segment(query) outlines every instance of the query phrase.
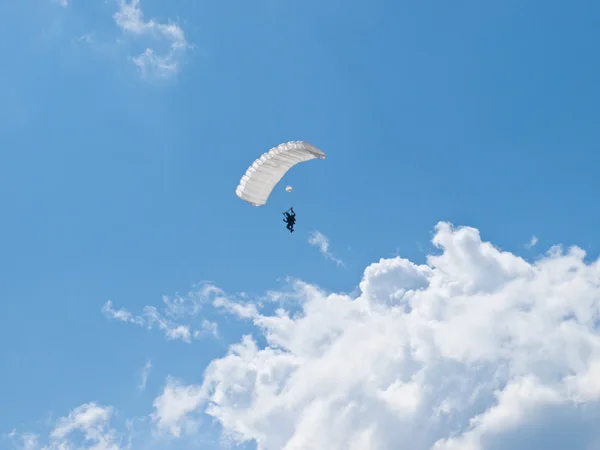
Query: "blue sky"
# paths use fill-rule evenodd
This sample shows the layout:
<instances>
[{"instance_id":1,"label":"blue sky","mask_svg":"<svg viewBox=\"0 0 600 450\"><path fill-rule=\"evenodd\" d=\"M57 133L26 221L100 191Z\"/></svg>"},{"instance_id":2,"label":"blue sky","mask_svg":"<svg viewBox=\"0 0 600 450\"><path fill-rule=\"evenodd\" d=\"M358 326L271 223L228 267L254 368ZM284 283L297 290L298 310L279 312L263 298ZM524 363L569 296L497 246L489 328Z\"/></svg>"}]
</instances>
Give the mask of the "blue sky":
<instances>
[{"instance_id":1,"label":"blue sky","mask_svg":"<svg viewBox=\"0 0 600 450\"><path fill-rule=\"evenodd\" d=\"M368 297L369 272L372 262L408 260L422 271L440 243L453 268L461 267L475 247L491 258L486 241L509 253L497 253L499 263L469 266L473 272L445 270L447 285L463 280L467 287L526 274L505 261L520 256L537 269L540 258L560 259L552 245L578 246L587 253L579 265L593 286L593 261L600 251L595 198L599 189L599 111L597 2L522 1L482 2L303 1L213 2L142 0L138 2L24 0L0 4L3 64L0 73L0 201L2 206L0 266L0 352L4 363L0 375L0 432L9 435L0 445L17 448L23 433L37 433L40 445L53 440L47 434L74 409L90 402L112 408L114 428L126 435L128 419L141 424L131 448L186 448L205 438L204 448L215 448L222 431L242 433L251 449L260 434L265 448L310 448L264 431L239 431L228 421L236 410L205 415L201 401L193 402L195 415L175 438L160 426L185 420L181 413L169 422L155 402L176 379L191 387L203 385L203 371L251 332L262 347L271 345L258 313L241 314L233 305L267 303L261 317L277 317L271 299L290 296L288 307L297 312L307 303L292 303L307 293L291 279L354 299ZM256 209L234 196L235 186L250 163L270 147L289 140L307 140L327 152L327 159L299 165L287 175L294 193L276 189L267 205ZM410 276L390 269L380 289L410 291ZM482 242L460 234L435 227L441 221L480 230ZM287 233L280 214L292 204L299 217L294 235ZM592 309L600 295L589 286L572 292ZM176 315L163 296L203 309ZM329 247L330 259L309 242L316 232ZM422 440L424 448L447 435L439 429ZM465 408L455 420L463 425L476 413ZM179 326L201 333L186 343ZM229 300L215 303L212 286ZM590 337L597 338L595 326L585 322ZM582 374L597 360L591 357L580 369ZM284 426L304 430L295 418ZM559 289L556 299L575 301ZM147 383L139 387L147 363ZM484 448L504 448L497 441Z\"/></svg>"}]
</instances>

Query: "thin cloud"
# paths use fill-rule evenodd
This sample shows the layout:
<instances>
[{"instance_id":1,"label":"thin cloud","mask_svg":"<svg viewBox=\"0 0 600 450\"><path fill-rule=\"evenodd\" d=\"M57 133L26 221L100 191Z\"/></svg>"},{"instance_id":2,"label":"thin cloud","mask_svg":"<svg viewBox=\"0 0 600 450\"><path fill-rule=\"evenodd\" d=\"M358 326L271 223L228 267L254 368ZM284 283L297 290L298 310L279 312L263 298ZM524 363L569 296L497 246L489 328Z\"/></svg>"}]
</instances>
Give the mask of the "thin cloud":
<instances>
[{"instance_id":1,"label":"thin cloud","mask_svg":"<svg viewBox=\"0 0 600 450\"><path fill-rule=\"evenodd\" d=\"M86 33L76 38L75 41L78 42L83 43L90 44L94 43L94 33Z\"/></svg>"},{"instance_id":2,"label":"thin cloud","mask_svg":"<svg viewBox=\"0 0 600 450\"><path fill-rule=\"evenodd\" d=\"M76 448L93 450L124 450L130 448L127 433L118 433L110 424L113 413L113 408L104 406L91 402L80 406L71 411L67 416L59 418L43 444L40 436L33 433L18 433L14 431L8 436L12 442L14 449L25 450L67 450Z\"/></svg>"},{"instance_id":3,"label":"thin cloud","mask_svg":"<svg viewBox=\"0 0 600 450\"><path fill-rule=\"evenodd\" d=\"M148 307L144 308L144 314L139 316L133 316L130 312L123 308L116 310L112 308L112 301L107 301L102 310L106 316L124 322L132 323L152 329L156 323L160 329L164 331L167 338L171 340L175 340L180 339L187 343L191 342L191 332L187 326L179 325L175 324L171 321L166 319L153 307Z\"/></svg>"},{"instance_id":4,"label":"thin cloud","mask_svg":"<svg viewBox=\"0 0 600 450\"><path fill-rule=\"evenodd\" d=\"M162 310L154 306L148 305L143 308L143 313L139 315L134 315L125 308L115 309L111 300L106 301L101 311L107 318L133 324L150 329L157 327L164 332L167 340L180 340L187 343L191 343L193 339L199 339L211 335L218 339L218 324L207 319L198 317L205 305L211 301L213 296L217 298L220 290L209 284L203 284L198 289L183 296L178 295L171 297L163 296L162 300L163 304Z\"/></svg>"},{"instance_id":5,"label":"thin cloud","mask_svg":"<svg viewBox=\"0 0 600 450\"><path fill-rule=\"evenodd\" d=\"M141 391L145 390L149 376L152 366L152 364L150 360L148 360L142 369L140 376L140 383L138 387Z\"/></svg>"},{"instance_id":6,"label":"thin cloud","mask_svg":"<svg viewBox=\"0 0 600 450\"><path fill-rule=\"evenodd\" d=\"M529 243L524 246L528 249L529 249L536 245L538 242L539 240L537 239L539 238L534 235L531 239Z\"/></svg>"},{"instance_id":7,"label":"thin cloud","mask_svg":"<svg viewBox=\"0 0 600 450\"><path fill-rule=\"evenodd\" d=\"M185 52L190 46L187 41L182 28L173 23L164 24L152 19L145 21L139 0L119 0L119 9L113 17L118 27L124 32L137 38L152 39L158 45L166 46L166 50L158 51L151 47L147 47L143 52L132 58L133 63L145 74L153 73L161 77L168 77L178 72L181 60Z\"/></svg>"},{"instance_id":8,"label":"thin cloud","mask_svg":"<svg viewBox=\"0 0 600 450\"><path fill-rule=\"evenodd\" d=\"M337 266L343 265L342 261L334 256L329 250L329 241L327 237L319 231L314 231L316 232L311 233L308 240L309 244L317 247L322 255L328 259L334 262Z\"/></svg>"}]
</instances>

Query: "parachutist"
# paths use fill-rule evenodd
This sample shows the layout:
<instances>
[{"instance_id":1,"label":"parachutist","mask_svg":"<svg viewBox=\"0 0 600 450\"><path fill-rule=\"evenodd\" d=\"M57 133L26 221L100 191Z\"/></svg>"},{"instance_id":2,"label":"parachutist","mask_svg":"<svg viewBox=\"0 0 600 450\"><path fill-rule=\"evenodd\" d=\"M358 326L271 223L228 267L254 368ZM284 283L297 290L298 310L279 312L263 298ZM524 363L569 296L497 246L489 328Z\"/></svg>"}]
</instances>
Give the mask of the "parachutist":
<instances>
[{"instance_id":1,"label":"parachutist","mask_svg":"<svg viewBox=\"0 0 600 450\"><path fill-rule=\"evenodd\" d=\"M286 228L291 232L295 231L294 230L293 228L296 220L296 214L293 209L293 206L290 210L283 213L285 218L282 220L287 223Z\"/></svg>"}]
</instances>

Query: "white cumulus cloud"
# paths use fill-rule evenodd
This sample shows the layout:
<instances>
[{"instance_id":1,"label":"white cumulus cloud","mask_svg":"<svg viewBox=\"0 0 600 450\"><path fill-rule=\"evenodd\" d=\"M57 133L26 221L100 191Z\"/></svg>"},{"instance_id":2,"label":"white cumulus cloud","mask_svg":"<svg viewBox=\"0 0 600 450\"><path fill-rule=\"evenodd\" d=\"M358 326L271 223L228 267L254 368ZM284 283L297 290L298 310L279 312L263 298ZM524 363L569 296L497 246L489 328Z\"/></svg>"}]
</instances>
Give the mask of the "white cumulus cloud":
<instances>
[{"instance_id":1,"label":"white cumulus cloud","mask_svg":"<svg viewBox=\"0 0 600 450\"><path fill-rule=\"evenodd\" d=\"M167 432L177 437L181 436L182 430L192 432L196 430L197 422L187 415L198 408L205 397L200 387L194 386L188 386L174 379L170 378L162 394L154 400L155 411L152 415L152 418L157 424L159 431L163 432Z\"/></svg>"},{"instance_id":2,"label":"white cumulus cloud","mask_svg":"<svg viewBox=\"0 0 600 450\"><path fill-rule=\"evenodd\" d=\"M419 265L402 258L382 259L366 268L358 296L325 292L307 283L295 282L297 311L278 310L272 314L261 314L259 304L221 299L219 303L226 310L253 322L268 344L262 346L250 334L231 347L227 355L211 362L199 384L168 385L154 413L164 428L179 433L205 413L219 421L227 434L241 441L256 441L259 449L375 449L408 448L415 450L586 449L598 444L600 435L594 424L600 417L599 397L600 337L598 330L600 314L600 264L585 262L583 250L554 248L543 258L532 263L481 240L478 230L439 223L433 242L440 252L427 258L427 264ZM563 432L557 435L557 423Z\"/></svg>"},{"instance_id":3,"label":"white cumulus cloud","mask_svg":"<svg viewBox=\"0 0 600 450\"><path fill-rule=\"evenodd\" d=\"M332 293L304 281L293 281L287 292L271 292L258 300L244 294L232 295L208 283L192 294L164 299L163 320L192 318L211 307L252 327L252 332L231 345L226 354L212 361L199 379L184 381L173 376L167 378L164 390L154 401L148 418L160 435L172 436L173 442L200 434L207 415L222 426L225 439L256 443L259 450L378 450L397 449L426 450L589 450L600 448L600 330L600 261L586 261L584 250L557 246L533 262L484 242L477 229L438 223L432 242L438 250L421 265L398 256L373 262L364 271L357 294ZM21 448L52 450L79 448L121 450L123 444L108 424L111 410L91 404L60 420L50 438L50 447L40 447L36 435L22 433ZM78 447L65 441L73 430L82 430L92 444ZM145 320L111 307L106 312L123 321L146 324Z\"/></svg>"}]
</instances>

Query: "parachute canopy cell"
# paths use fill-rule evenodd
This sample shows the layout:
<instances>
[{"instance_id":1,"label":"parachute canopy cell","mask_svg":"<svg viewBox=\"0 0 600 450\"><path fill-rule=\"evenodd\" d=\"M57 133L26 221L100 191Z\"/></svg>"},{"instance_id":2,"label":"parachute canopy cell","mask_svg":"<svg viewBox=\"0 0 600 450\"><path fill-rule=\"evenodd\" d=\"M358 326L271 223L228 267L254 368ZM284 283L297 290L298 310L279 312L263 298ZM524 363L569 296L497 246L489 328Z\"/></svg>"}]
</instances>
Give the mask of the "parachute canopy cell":
<instances>
[{"instance_id":1,"label":"parachute canopy cell","mask_svg":"<svg viewBox=\"0 0 600 450\"><path fill-rule=\"evenodd\" d=\"M308 161L314 159L326 159L325 153L309 143L302 141L292 141L278 145L255 160L242 177L236 191L236 195L242 199L256 206L265 205L273 189L289 169L299 163Z\"/></svg>"}]
</instances>

